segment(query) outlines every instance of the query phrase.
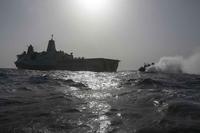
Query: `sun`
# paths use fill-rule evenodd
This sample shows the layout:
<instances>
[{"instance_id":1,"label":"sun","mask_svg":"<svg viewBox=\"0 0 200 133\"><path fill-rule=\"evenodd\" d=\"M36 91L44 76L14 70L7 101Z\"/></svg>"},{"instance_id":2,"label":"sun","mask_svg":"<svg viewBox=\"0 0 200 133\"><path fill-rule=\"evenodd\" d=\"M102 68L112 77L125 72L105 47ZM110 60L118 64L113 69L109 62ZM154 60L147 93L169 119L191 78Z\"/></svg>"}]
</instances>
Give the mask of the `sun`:
<instances>
[{"instance_id":1,"label":"sun","mask_svg":"<svg viewBox=\"0 0 200 133\"><path fill-rule=\"evenodd\" d=\"M84 9L84 10L89 12L92 13L99 13L103 12L106 8L108 3L108 0L78 0L78 5L79 3L80 8Z\"/></svg>"}]
</instances>

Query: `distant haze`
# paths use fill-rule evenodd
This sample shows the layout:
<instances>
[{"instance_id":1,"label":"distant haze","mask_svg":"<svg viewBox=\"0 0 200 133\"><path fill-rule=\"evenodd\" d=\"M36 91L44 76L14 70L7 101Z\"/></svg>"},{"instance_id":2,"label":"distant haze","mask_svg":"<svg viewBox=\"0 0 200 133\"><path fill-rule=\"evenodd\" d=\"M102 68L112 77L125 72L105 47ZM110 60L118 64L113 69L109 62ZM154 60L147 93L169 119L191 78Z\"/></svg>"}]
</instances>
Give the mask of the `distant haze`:
<instances>
[{"instance_id":1,"label":"distant haze","mask_svg":"<svg viewBox=\"0 0 200 133\"><path fill-rule=\"evenodd\" d=\"M99 57L117 59L121 60L119 70L135 70L145 62L158 62L161 57L166 56L181 56L186 59L187 59L199 52L200 42L200 0L110 0L104 1L104 7L95 10L95 7L83 8L84 4L80 5L80 0L0 0L0 68L10 67L15 68L14 62L17 54L20 54L27 49L27 45L32 44L36 51L41 51L46 50L48 41L53 33L57 50L61 50L68 53L73 52L76 57L94 58Z\"/></svg>"}]
</instances>

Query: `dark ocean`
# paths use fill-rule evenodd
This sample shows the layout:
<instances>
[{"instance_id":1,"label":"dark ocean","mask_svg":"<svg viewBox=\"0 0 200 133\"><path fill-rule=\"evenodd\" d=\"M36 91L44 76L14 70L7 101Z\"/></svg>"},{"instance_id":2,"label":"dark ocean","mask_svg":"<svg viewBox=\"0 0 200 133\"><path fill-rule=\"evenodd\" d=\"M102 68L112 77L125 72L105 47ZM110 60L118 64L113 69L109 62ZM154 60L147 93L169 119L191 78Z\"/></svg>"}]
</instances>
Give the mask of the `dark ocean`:
<instances>
[{"instance_id":1,"label":"dark ocean","mask_svg":"<svg viewBox=\"0 0 200 133\"><path fill-rule=\"evenodd\" d=\"M78 72L62 71L37 71L8 69L0 69L0 133L200 133L200 75L178 74L156 73L140 73L136 71L123 71L115 73Z\"/></svg>"}]
</instances>

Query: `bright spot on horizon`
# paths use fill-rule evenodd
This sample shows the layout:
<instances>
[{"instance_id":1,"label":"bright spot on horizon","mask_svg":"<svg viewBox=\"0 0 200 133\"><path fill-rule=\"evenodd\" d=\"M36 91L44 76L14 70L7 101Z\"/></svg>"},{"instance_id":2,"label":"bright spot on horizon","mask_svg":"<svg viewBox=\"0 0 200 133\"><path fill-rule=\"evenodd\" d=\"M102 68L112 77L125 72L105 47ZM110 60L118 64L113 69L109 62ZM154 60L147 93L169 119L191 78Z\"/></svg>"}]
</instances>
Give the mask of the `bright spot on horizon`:
<instances>
[{"instance_id":1,"label":"bright spot on horizon","mask_svg":"<svg viewBox=\"0 0 200 133\"><path fill-rule=\"evenodd\" d=\"M77 3L83 11L87 11L89 13L94 14L98 14L104 12L108 5L108 0L78 0Z\"/></svg>"}]
</instances>

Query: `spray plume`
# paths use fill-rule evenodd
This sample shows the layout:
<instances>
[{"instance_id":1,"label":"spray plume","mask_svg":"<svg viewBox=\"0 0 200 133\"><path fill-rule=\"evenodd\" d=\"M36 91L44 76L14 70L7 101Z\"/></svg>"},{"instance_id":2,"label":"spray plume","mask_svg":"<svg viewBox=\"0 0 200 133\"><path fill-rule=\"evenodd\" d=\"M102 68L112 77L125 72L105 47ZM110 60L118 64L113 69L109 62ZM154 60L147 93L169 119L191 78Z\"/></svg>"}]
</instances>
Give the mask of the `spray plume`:
<instances>
[{"instance_id":1,"label":"spray plume","mask_svg":"<svg viewBox=\"0 0 200 133\"><path fill-rule=\"evenodd\" d=\"M183 73L196 74L200 74L200 53L195 53L197 54L194 54L188 58L183 58L182 56L168 57L164 57L160 58L159 62L154 65L151 66L147 68L147 71L150 72L157 72L174 73Z\"/></svg>"}]
</instances>

